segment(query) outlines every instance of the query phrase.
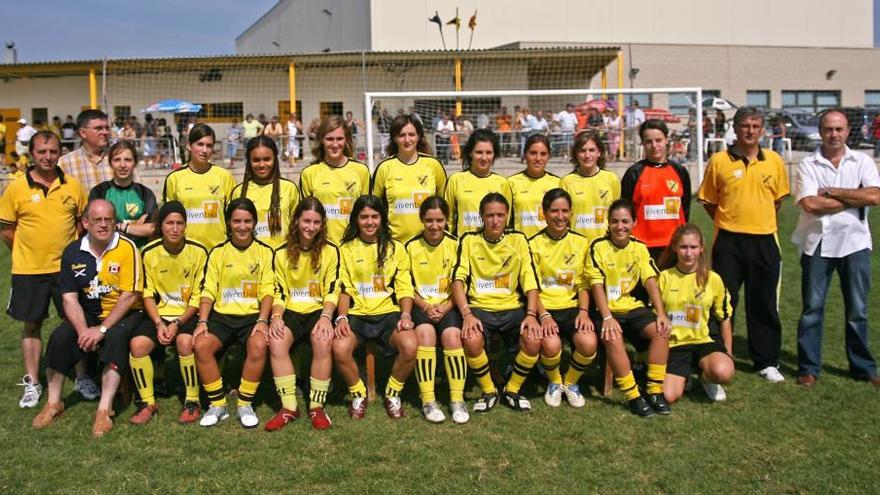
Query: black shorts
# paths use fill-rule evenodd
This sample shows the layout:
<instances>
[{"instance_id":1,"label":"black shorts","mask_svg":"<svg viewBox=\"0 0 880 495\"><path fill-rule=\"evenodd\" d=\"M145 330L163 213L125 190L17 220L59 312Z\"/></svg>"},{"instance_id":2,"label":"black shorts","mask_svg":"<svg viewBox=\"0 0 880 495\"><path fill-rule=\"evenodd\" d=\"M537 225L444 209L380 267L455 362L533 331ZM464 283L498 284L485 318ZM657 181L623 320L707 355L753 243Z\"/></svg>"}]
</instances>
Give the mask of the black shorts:
<instances>
[{"instance_id":1,"label":"black shorts","mask_svg":"<svg viewBox=\"0 0 880 495\"><path fill-rule=\"evenodd\" d=\"M558 325L560 337L566 338L574 347L573 339L576 332L575 320L576 320L579 311L577 307L573 308L557 310L547 310L551 315L553 319Z\"/></svg>"},{"instance_id":2,"label":"black shorts","mask_svg":"<svg viewBox=\"0 0 880 495\"><path fill-rule=\"evenodd\" d=\"M373 341L377 343L385 356L390 356L395 354L396 350L390 346L390 340L400 318L400 312L394 312L381 315L372 316L360 315L348 315L350 327L357 337L359 345L363 345L367 341Z\"/></svg>"},{"instance_id":3,"label":"black shorts","mask_svg":"<svg viewBox=\"0 0 880 495\"><path fill-rule=\"evenodd\" d=\"M217 337L226 348L233 339L237 339L242 345L246 345L247 341L251 334L254 326L259 318L259 314L247 315L228 315L212 311L207 320L208 332Z\"/></svg>"},{"instance_id":4,"label":"black shorts","mask_svg":"<svg viewBox=\"0 0 880 495\"><path fill-rule=\"evenodd\" d=\"M423 310L414 306L412 310L412 316L413 322L416 327L423 324L429 324L434 327L438 334L441 333L448 328L456 328L461 329L462 325L462 319L456 307L454 307L449 310L439 322L435 322L429 319Z\"/></svg>"},{"instance_id":5,"label":"black shorts","mask_svg":"<svg viewBox=\"0 0 880 495\"><path fill-rule=\"evenodd\" d=\"M294 345L303 342L309 342L311 332L320 317L322 310L318 310L310 313L304 314L285 309L283 316L284 324L291 330L294 340Z\"/></svg>"},{"instance_id":6,"label":"black shorts","mask_svg":"<svg viewBox=\"0 0 880 495\"><path fill-rule=\"evenodd\" d=\"M489 311L476 308L472 308L475 317L479 319L483 326L484 342L489 342L492 334L497 334L501 337L505 348L510 352L516 352L519 346L520 329L526 315L525 309L519 308L510 310L494 311Z\"/></svg>"},{"instance_id":7,"label":"black shorts","mask_svg":"<svg viewBox=\"0 0 880 495\"><path fill-rule=\"evenodd\" d=\"M150 338L157 347L163 346L158 340L156 325L149 318L145 317L137 327L132 331L131 338L142 336ZM192 335L196 327L198 318L197 315L193 315L187 322L178 328L178 335L185 334ZM170 324L172 320L163 317L162 320L166 325Z\"/></svg>"},{"instance_id":8,"label":"black shorts","mask_svg":"<svg viewBox=\"0 0 880 495\"><path fill-rule=\"evenodd\" d=\"M6 144L5 137L2 139L0 139L0 154L5 154L6 152Z\"/></svg>"},{"instance_id":9,"label":"black shorts","mask_svg":"<svg viewBox=\"0 0 880 495\"><path fill-rule=\"evenodd\" d=\"M650 341L643 336L644 329L649 325L656 322L656 315L653 310L646 307L640 307L625 313L612 312L613 316L619 323L624 337L639 353L648 349ZM603 321L598 312L594 318L594 326L601 334L601 330Z\"/></svg>"},{"instance_id":10,"label":"black shorts","mask_svg":"<svg viewBox=\"0 0 880 495\"><path fill-rule=\"evenodd\" d=\"M59 317L64 317L60 287L57 273L50 274L36 274L32 275L16 274L12 275L7 314L17 321L30 322L39 322L48 318L49 301L53 302Z\"/></svg>"},{"instance_id":11,"label":"black shorts","mask_svg":"<svg viewBox=\"0 0 880 495\"><path fill-rule=\"evenodd\" d=\"M129 343L132 333L146 316L142 310L134 310L125 315L117 324L108 329L96 352L102 365L109 366L124 376L129 366ZM44 361L47 368L51 368L63 374L67 374L86 354L78 345L78 336L74 328L67 320L63 320L61 324L54 330L47 345ZM92 326L101 325L101 319L87 315L86 320L87 325Z\"/></svg>"},{"instance_id":12,"label":"black shorts","mask_svg":"<svg viewBox=\"0 0 880 495\"><path fill-rule=\"evenodd\" d=\"M697 344L688 344L672 347L670 349L667 364L667 373L686 378L690 376L692 370L698 367L699 361L710 354L717 352L727 354L726 348L720 343L713 341L713 342Z\"/></svg>"}]
</instances>

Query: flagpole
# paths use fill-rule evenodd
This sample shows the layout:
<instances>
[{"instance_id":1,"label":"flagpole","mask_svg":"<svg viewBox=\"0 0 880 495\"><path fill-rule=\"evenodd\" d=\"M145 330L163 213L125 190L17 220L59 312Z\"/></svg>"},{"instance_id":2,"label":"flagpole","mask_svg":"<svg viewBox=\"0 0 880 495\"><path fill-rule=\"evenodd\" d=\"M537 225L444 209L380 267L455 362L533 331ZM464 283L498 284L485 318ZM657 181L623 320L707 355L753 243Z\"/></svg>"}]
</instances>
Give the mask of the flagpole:
<instances>
[{"instance_id":1,"label":"flagpole","mask_svg":"<svg viewBox=\"0 0 880 495\"><path fill-rule=\"evenodd\" d=\"M476 23L477 10L475 9L474 13L469 20L468 26L470 30L470 34L469 41L468 50L472 49L472 44Z\"/></svg>"},{"instance_id":2,"label":"flagpole","mask_svg":"<svg viewBox=\"0 0 880 495\"><path fill-rule=\"evenodd\" d=\"M460 8L456 7L456 21L457 19L456 26L456 51L460 50L459 49L459 40L460 24L459 9Z\"/></svg>"}]
</instances>

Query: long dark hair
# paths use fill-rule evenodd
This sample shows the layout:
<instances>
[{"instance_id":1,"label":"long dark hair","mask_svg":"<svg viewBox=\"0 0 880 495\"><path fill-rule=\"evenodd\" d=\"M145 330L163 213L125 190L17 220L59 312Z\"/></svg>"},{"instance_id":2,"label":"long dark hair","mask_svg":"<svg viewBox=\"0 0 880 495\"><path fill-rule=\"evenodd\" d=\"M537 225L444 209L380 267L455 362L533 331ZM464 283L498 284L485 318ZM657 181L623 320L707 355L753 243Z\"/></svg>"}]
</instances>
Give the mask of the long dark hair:
<instances>
[{"instance_id":1,"label":"long dark hair","mask_svg":"<svg viewBox=\"0 0 880 495\"><path fill-rule=\"evenodd\" d=\"M677 252L677 247L681 239L685 235L697 235L701 246L705 246L704 237L699 227L691 223L687 223L678 226L672 235L669 244L662 253L659 260L658 267L662 270L677 266L678 261ZM697 287L705 287L708 280L709 272L709 268L705 256L705 248L697 263L696 276Z\"/></svg>"},{"instance_id":2,"label":"long dark hair","mask_svg":"<svg viewBox=\"0 0 880 495\"><path fill-rule=\"evenodd\" d=\"M258 216L256 207L252 200L248 198L234 198L227 206L224 213L224 217L227 230L227 238L231 235L232 230L230 224L231 219L234 211L239 210L246 211L251 214L255 227L258 220ZM254 239L254 229L251 234Z\"/></svg>"},{"instance_id":3,"label":"long dark hair","mask_svg":"<svg viewBox=\"0 0 880 495\"><path fill-rule=\"evenodd\" d=\"M309 196L300 202L294 211L290 224L287 239L287 253L292 266L297 265L301 253L308 253L311 258L311 266L314 272L320 265L320 256L323 249L327 242L326 231L327 233L326 214L323 204L318 199L313 196ZM313 211L319 214L322 220L321 228L308 248L304 248L298 225L299 219L305 211Z\"/></svg>"},{"instance_id":4,"label":"long dark hair","mask_svg":"<svg viewBox=\"0 0 880 495\"><path fill-rule=\"evenodd\" d=\"M350 218L342 239L343 243L351 241L359 236L358 218L361 211L365 208L369 207L380 214L380 226L377 236L377 266L381 270L387 257L388 251L388 246L391 244L392 236L386 207L380 198L374 195L362 195L354 202Z\"/></svg>"},{"instance_id":5,"label":"long dark hair","mask_svg":"<svg viewBox=\"0 0 880 495\"><path fill-rule=\"evenodd\" d=\"M312 153L314 157L312 164L319 163L325 160L325 153L323 145L323 140L324 136L338 128L343 128L345 137L345 144L343 150L343 154L347 157L352 157L354 149L352 131L343 118L337 115L333 115L323 118L316 132L316 136L312 148Z\"/></svg>"},{"instance_id":6,"label":"long dark hair","mask_svg":"<svg viewBox=\"0 0 880 495\"><path fill-rule=\"evenodd\" d=\"M209 135L212 139L212 141L216 143L216 135L214 130L208 124L200 123L195 125L188 133L187 140L189 144L193 144L205 137Z\"/></svg>"},{"instance_id":7,"label":"long dark hair","mask_svg":"<svg viewBox=\"0 0 880 495\"><path fill-rule=\"evenodd\" d=\"M264 135L258 135L248 141L245 154L247 159L240 197L246 198L250 181L254 180L254 175L251 162L251 152L257 148L262 147L268 148L273 153L273 169L271 177L272 185L272 189L270 203L268 213L268 225L271 236L278 235L282 230L281 219L280 196L280 181L281 177L277 146L274 140Z\"/></svg>"},{"instance_id":8,"label":"long dark hair","mask_svg":"<svg viewBox=\"0 0 880 495\"><path fill-rule=\"evenodd\" d=\"M479 142L487 142L491 144L493 148L494 158L497 159L500 155L500 147L497 134L488 129L476 129L469 137L462 151L462 157L463 169L466 170L470 169L471 163L471 154Z\"/></svg>"},{"instance_id":9,"label":"long dark hair","mask_svg":"<svg viewBox=\"0 0 880 495\"><path fill-rule=\"evenodd\" d=\"M395 156L399 153L399 148L395 140L395 138L407 124L413 125L418 136L417 151L426 154L431 154L431 148L425 134L422 122L412 114L406 114L404 115L399 115L392 120L389 131L390 137L388 145L386 147L386 156L391 157Z\"/></svg>"}]
</instances>

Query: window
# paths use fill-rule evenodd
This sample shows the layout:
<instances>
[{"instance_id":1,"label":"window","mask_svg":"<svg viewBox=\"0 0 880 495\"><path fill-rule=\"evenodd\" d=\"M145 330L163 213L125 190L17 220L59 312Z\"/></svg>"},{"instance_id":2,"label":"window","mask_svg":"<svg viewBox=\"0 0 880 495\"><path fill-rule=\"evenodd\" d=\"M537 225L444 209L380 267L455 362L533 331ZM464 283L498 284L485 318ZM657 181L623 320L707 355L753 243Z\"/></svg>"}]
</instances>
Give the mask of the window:
<instances>
[{"instance_id":1,"label":"window","mask_svg":"<svg viewBox=\"0 0 880 495\"><path fill-rule=\"evenodd\" d=\"M631 106L633 101L637 101L640 108L650 108L652 105L652 94L625 94L624 97L624 105L628 107Z\"/></svg>"},{"instance_id":2,"label":"window","mask_svg":"<svg viewBox=\"0 0 880 495\"><path fill-rule=\"evenodd\" d=\"M112 118L116 119L117 118L126 119L131 116L131 106L113 106L113 113Z\"/></svg>"},{"instance_id":3,"label":"window","mask_svg":"<svg viewBox=\"0 0 880 495\"><path fill-rule=\"evenodd\" d=\"M31 123L36 127L40 124L48 124L48 112L47 108L32 108L32 116Z\"/></svg>"},{"instance_id":4,"label":"window","mask_svg":"<svg viewBox=\"0 0 880 495\"><path fill-rule=\"evenodd\" d=\"M681 115L687 115L690 108L695 107L695 93L669 93L669 110L672 114Z\"/></svg>"},{"instance_id":5,"label":"window","mask_svg":"<svg viewBox=\"0 0 880 495\"><path fill-rule=\"evenodd\" d=\"M876 108L880 107L880 90L865 90L865 107L869 107Z\"/></svg>"},{"instance_id":6,"label":"window","mask_svg":"<svg viewBox=\"0 0 880 495\"><path fill-rule=\"evenodd\" d=\"M766 90L748 90L747 93L746 105L756 107L762 109L766 109L770 107L770 91Z\"/></svg>"},{"instance_id":7,"label":"window","mask_svg":"<svg viewBox=\"0 0 880 495\"><path fill-rule=\"evenodd\" d=\"M816 113L828 108L840 105L840 91L782 90L782 108L788 110L799 110L814 113Z\"/></svg>"},{"instance_id":8,"label":"window","mask_svg":"<svg viewBox=\"0 0 880 495\"><path fill-rule=\"evenodd\" d=\"M219 103L200 103L202 109L197 115L197 121L204 123L231 123L242 120L244 115L242 102L223 102Z\"/></svg>"},{"instance_id":9,"label":"window","mask_svg":"<svg viewBox=\"0 0 880 495\"><path fill-rule=\"evenodd\" d=\"M323 119L326 117L333 115L342 116L343 114L343 102L319 102L319 108L320 118Z\"/></svg>"}]
</instances>

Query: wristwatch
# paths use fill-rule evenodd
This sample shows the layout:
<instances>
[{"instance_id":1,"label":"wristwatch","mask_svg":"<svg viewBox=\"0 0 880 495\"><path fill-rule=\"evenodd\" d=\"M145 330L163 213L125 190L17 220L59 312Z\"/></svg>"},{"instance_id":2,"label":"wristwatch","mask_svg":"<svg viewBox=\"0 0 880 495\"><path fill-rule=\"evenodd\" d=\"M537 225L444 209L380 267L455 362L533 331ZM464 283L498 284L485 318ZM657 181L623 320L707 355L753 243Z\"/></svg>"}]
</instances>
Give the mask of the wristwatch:
<instances>
[{"instance_id":1,"label":"wristwatch","mask_svg":"<svg viewBox=\"0 0 880 495\"><path fill-rule=\"evenodd\" d=\"M826 198L831 198L830 191L826 190L824 191L823 192L823 196Z\"/></svg>"},{"instance_id":2,"label":"wristwatch","mask_svg":"<svg viewBox=\"0 0 880 495\"><path fill-rule=\"evenodd\" d=\"M102 334L106 334L107 330L108 330L106 326L102 325L99 328L99 332Z\"/></svg>"}]
</instances>

